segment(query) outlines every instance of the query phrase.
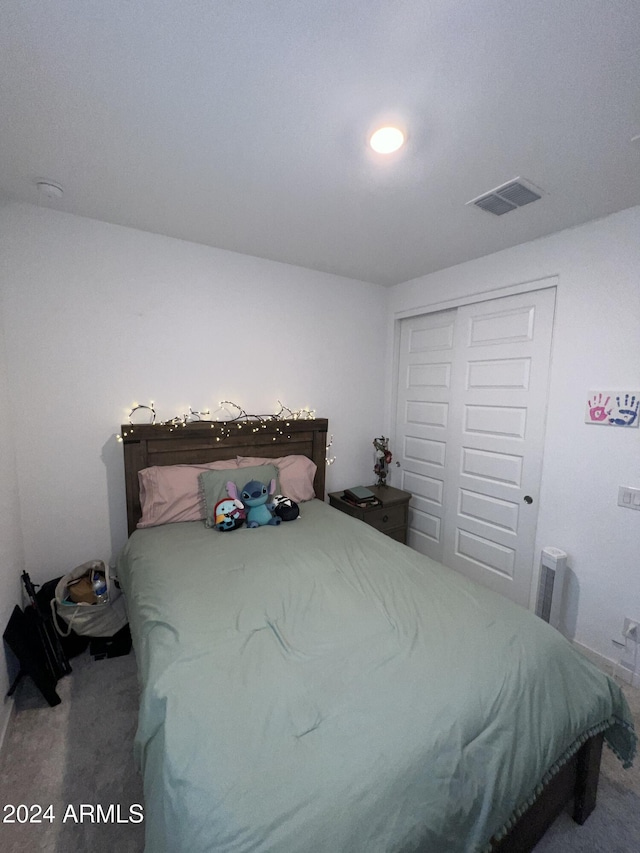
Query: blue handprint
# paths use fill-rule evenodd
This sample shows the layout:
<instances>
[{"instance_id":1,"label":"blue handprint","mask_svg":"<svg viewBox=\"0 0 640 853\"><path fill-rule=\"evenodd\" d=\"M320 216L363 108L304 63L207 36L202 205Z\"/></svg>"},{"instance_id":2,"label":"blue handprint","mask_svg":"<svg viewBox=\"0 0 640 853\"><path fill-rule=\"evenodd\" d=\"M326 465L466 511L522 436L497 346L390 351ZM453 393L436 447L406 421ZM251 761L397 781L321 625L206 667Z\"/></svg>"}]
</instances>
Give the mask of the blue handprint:
<instances>
[{"instance_id":1,"label":"blue handprint","mask_svg":"<svg viewBox=\"0 0 640 853\"><path fill-rule=\"evenodd\" d=\"M625 394L623 399L619 396L615 397L618 408L617 417L613 417L608 420L610 424L621 426L631 426L636 420L640 406L640 399L637 400L635 395Z\"/></svg>"}]
</instances>

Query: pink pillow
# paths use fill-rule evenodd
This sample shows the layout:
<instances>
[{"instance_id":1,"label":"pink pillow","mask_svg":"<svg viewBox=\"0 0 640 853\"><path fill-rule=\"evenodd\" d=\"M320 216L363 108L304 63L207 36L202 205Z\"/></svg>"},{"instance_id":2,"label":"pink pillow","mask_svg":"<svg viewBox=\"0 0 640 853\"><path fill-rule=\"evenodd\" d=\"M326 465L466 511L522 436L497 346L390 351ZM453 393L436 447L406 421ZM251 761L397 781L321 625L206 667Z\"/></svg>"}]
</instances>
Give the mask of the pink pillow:
<instances>
[{"instance_id":1,"label":"pink pillow","mask_svg":"<svg viewBox=\"0 0 640 853\"><path fill-rule=\"evenodd\" d=\"M174 522L203 520L204 516L200 499L198 475L204 471L237 469L239 466L234 458L210 463L189 465L185 464L166 466L152 466L138 472L142 518L137 524L138 528L150 527Z\"/></svg>"},{"instance_id":2,"label":"pink pillow","mask_svg":"<svg viewBox=\"0 0 640 853\"><path fill-rule=\"evenodd\" d=\"M238 456L237 461L239 468L264 464L273 464L279 469L279 483L282 494L297 502L310 500L316 497L314 489L314 479L317 467L313 461L302 455L291 455L286 457L274 458L246 457Z\"/></svg>"}]
</instances>

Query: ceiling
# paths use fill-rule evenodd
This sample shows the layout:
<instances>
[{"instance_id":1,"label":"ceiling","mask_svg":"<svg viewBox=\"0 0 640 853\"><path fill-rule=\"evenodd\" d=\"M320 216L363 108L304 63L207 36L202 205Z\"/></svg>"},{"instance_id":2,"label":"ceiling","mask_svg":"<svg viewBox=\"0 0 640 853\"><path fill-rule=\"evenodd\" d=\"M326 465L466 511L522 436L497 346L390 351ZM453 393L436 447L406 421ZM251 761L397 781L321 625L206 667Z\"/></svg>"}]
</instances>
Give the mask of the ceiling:
<instances>
[{"instance_id":1,"label":"ceiling","mask_svg":"<svg viewBox=\"0 0 640 853\"><path fill-rule=\"evenodd\" d=\"M0 9L0 190L2 199L44 204L71 213L389 286L638 204L640 202L640 121L640 2L636 0L395 0L55 0L3 0ZM465 203L518 176L543 189L542 199L499 217ZM367 136L379 123L400 122L408 131L407 145L398 154L384 157L367 149ZM59 183L65 190L61 200L45 200L35 187L38 177Z\"/></svg>"}]
</instances>

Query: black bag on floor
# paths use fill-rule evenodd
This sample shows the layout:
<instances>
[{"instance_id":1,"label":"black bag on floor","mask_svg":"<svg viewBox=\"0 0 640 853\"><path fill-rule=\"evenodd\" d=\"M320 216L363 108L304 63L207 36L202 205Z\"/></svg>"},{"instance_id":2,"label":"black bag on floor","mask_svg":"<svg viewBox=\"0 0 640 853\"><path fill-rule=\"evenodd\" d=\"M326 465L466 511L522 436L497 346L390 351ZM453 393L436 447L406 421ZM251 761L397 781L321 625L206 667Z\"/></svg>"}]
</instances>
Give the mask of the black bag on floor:
<instances>
[{"instance_id":1,"label":"black bag on floor","mask_svg":"<svg viewBox=\"0 0 640 853\"><path fill-rule=\"evenodd\" d=\"M94 660L98 660L128 655L132 647L132 639L128 623L111 637L91 638L89 651Z\"/></svg>"},{"instance_id":2,"label":"black bag on floor","mask_svg":"<svg viewBox=\"0 0 640 853\"><path fill-rule=\"evenodd\" d=\"M52 663L51 658L41 635L38 617L33 607L27 607L24 612L16 604L3 635L4 640L17 658L20 666L19 671L8 691L7 696L13 695L21 678L25 675L29 675L51 707L60 704L61 700L55 689L61 673Z\"/></svg>"}]
</instances>

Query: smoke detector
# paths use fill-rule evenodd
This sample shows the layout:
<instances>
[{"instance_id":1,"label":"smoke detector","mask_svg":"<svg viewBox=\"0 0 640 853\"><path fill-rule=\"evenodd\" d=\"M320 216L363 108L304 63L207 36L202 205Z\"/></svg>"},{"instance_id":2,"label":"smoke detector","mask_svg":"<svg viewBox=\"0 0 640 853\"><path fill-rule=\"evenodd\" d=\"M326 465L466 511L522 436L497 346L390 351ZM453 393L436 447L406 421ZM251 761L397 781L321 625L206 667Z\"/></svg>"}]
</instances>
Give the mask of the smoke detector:
<instances>
[{"instance_id":1,"label":"smoke detector","mask_svg":"<svg viewBox=\"0 0 640 853\"><path fill-rule=\"evenodd\" d=\"M466 203L468 205L473 205L481 209L499 216L538 200L542 197L542 191L532 183L518 177Z\"/></svg>"}]
</instances>

